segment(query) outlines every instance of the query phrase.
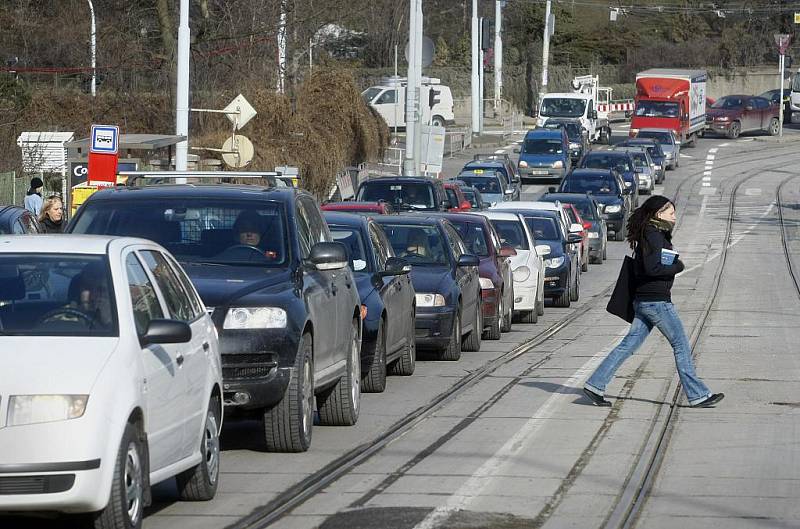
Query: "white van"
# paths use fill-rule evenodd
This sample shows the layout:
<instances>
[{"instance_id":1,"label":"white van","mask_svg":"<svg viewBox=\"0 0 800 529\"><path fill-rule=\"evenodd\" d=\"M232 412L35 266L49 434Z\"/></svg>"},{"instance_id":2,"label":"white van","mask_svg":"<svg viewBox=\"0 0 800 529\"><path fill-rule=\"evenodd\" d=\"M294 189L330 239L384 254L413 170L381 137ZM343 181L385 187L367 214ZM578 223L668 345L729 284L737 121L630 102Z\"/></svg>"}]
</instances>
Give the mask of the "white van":
<instances>
[{"instance_id":1,"label":"white van","mask_svg":"<svg viewBox=\"0 0 800 529\"><path fill-rule=\"evenodd\" d=\"M380 85L369 87L361 93L364 100L380 114L390 128L404 128L406 124L406 93L407 79L399 77L384 78ZM420 97L421 102L423 122L443 127L454 122L453 99L449 86L440 84L440 80L433 78L423 78ZM438 101L431 110L429 106L430 90L438 92L435 96Z\"/></svg>"}]
</instances>

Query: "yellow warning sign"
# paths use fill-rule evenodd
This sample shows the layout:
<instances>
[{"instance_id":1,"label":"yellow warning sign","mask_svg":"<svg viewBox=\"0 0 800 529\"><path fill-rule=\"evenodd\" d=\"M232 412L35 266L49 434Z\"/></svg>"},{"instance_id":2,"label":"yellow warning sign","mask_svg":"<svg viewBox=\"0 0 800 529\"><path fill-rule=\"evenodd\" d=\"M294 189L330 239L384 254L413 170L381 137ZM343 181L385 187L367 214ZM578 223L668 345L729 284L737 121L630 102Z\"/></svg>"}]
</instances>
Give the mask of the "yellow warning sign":
<instances>
[{"instance_id":1,"label":"yellow warning sign","mask_svg":"<svg viewBox=\"0 0 800 529\"><path fill-rule=\"evenodd\" d=\"M794 23L796 24L800 24L800 12L795 12L794 15Z\"/></svg>"}]
</instances>

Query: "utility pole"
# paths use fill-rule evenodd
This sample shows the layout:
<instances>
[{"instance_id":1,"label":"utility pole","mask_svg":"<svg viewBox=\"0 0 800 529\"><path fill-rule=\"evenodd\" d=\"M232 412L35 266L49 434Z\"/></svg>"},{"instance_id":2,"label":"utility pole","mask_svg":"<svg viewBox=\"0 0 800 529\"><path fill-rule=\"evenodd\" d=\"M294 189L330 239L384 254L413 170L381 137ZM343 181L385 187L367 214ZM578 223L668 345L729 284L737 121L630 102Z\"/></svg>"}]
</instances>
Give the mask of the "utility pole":
<instances>
[{"instance_id":1,"label":"utility pole","mask_svg":"<svg viewBox=\"0 0 800 529\"><path fill-rule=\"evenodd\" d=\"M494 47L494 101L495 113L500 104L502 96L502 45L501 29L502 21L502 9L504 2L501 0L495 0L495 24Z\"/></svg>"},{"instance_id":2,"label":"utility pole","mask_svg":"<svg viewBox=\"0 0 800 529\"><path fill-rule=\"evenodd\" d=\"M419 175L420 171L421 124L420 119L420 103L419 99L421 80L422 30L422 0L409 0L410 5L408 59L408 67L406 91L406 148L403 169L403 174L407 176Z\"/></svg>"},{"instance_id":3,"label":"utility pole","mask_svg":"<svg viewBox=\"0 0 800 529\"><path fill-rule=\"evenodd\" d=\"M544 23L543 48L542 67L542 74L540 96L547 93L548 77L549 42L550 36L551 0L547 0L546 5Z\"/></svg>"},{"instance_id":4,"label":"utility pole","mask_svg":"<svg viewBox=\"0 0 800 529\"><path fill-rule=\"evenodd\" d=\"M471 115L472 133L477 134L480 130L480 113L481 109L480 92L480 32L478 16L478 0L472 0L471 50Z\"/></svg>"},{"instance_id":5,"label":"utility pole","mask_svg":"<svg viewBox=\"0 0 800 529\"><path fill-rule=\"evenodd\" d=\"M189 52L190 40L189 17L189 0L180 0L180 14L178 36L177 75L176 108L176 134L187 138L176 145L175 167L177 171L186 171L188 163L188 139L189 135L188 128L189 106ZM185 182L185 178L180 178L176 180Z\"/></svg>"},{"instance_id":6,"label":"utility pole","mask_svg":"<svg viewBox=\"0 0 800 529\"><path fill-rule=\"evenodd\" d=\"M88 0L91 18L91 32L90 36L91 46L91 65L92 69L91 92L92 97L96 97L96 25L94 9L92 0Z\"/></svg>"},{"instance_id":7,"label":"utility pole","mask_svg":"<svg viewBox=\"0 0 800 529\"><path fill-rule=\"evenodd\" d=\"M277 39L278 45L278 77L276 89L277 93L284 93L285 89L286 57L286 25L287 21L286 2L285 0L281 0L280 7L280 15Z\"/></svg>"}]
</instances>

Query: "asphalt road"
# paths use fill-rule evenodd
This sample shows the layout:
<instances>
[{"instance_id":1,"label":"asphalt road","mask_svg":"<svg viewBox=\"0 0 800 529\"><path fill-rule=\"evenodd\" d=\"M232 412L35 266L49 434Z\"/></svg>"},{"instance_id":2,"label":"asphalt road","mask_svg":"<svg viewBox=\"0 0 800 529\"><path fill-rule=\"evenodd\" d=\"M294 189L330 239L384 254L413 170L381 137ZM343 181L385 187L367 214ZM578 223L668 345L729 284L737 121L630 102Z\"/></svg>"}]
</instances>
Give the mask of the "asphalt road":
<instances>
[{"instance_id":1,"label":"asphalt road","mask_svg":"<svg viewBox=\"0 0 800 529\"><path fill-rule=\"evenodd\" d=\"M607 391L613 407L596 408L579 392L583 382L627 330L627 324L604 312L607 297L627 248L623 243L609 242L608 260L581 276L581 300L568 309L548 307L537 325L518 324L499 341L484 341L481 352L464 354L459 362L420 361L413 377L390 377L386 393L364 396L358 425L348 428L316 427L311 450L304 454L270 454L260 451L258 423L227 423L224 430L220 489L211 503L177 502L172 482L159 485L143 526L148 529L258 527L257 519L281 511L270 527L311 529L412 528L613 528L629 520L634 528L787 528L800 526L800 448L798 444L800 359L794 346L800 341L800 298L786 262L800 251L800 172L800 131L787 130L783 142L764 136L745 136L737 140L707 138L684 150L680 166L655 190L677 200L679 222L673 240L687 267L674 284L673 299L695 344L698 372L713 390L725 392L727 398L714 409L690 409L676 390L677 378L669 344L657 331L621 369ZM451 395L386 441L385 432L441 395ZM0 527L72 527L71 523L0 517ZM470 152L446 162L445 174L454 174L471 156ZM284 503L303 488L309 496L283 513ZM340 466L340 458L361 447L359 463ZM525 186L523 199L535 199L547 186ZM778 187L783 183L780 211L776 204Z\"/></svg>"}]
</instances>

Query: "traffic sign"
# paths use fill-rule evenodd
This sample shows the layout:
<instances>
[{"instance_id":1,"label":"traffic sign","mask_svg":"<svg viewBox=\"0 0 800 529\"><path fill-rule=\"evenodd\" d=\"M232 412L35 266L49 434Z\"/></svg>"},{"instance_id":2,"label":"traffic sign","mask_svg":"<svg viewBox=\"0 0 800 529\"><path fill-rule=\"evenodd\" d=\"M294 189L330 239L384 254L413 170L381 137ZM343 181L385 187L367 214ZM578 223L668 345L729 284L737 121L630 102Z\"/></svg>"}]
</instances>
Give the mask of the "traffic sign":
<instances>
[{"instance_id":1,"label":"traffic sign","mask_svg":"<svg viewBox=\"0 0 800 529\"><path fill-rule=\"evenodd\" d=\"M796 24L800 24L800 12L795 12L794 15L794 23Z\"/></svg>"},{"instance_id":2,"label":"traffic sign","mask_svg":"<svg viewBox=\"0 0 800 529\"><path fill-rule=\"evenodd\" d=\"M228 106L223 109L228 119L233 123L237 130L243 128L252 118L256 116L257 112L241 93L235 97Z\"/></svg>"},{"instance_id":3,"label":"traffic sign","mask_svg":"<svg viewBox=\"0 0 800 529\"><path fill-rule=\"evenodd\" d=\"M97 152L105 154L116 154L119 150L119 128L115 125L92 125L92 130L91 141L89 145L89 152Z\"/></svg>"},{"instance_id":4,"label":"traffic sign","mask_svg":"<svg viewBox=\"0 0 800 529\"><path fill-rule=\"evenodd\" d=\"M792 35L788 34L774 34L774 39L777 46L781 55L785 54L788 48L791 41Z\"/></svg>"}]
</instances>

